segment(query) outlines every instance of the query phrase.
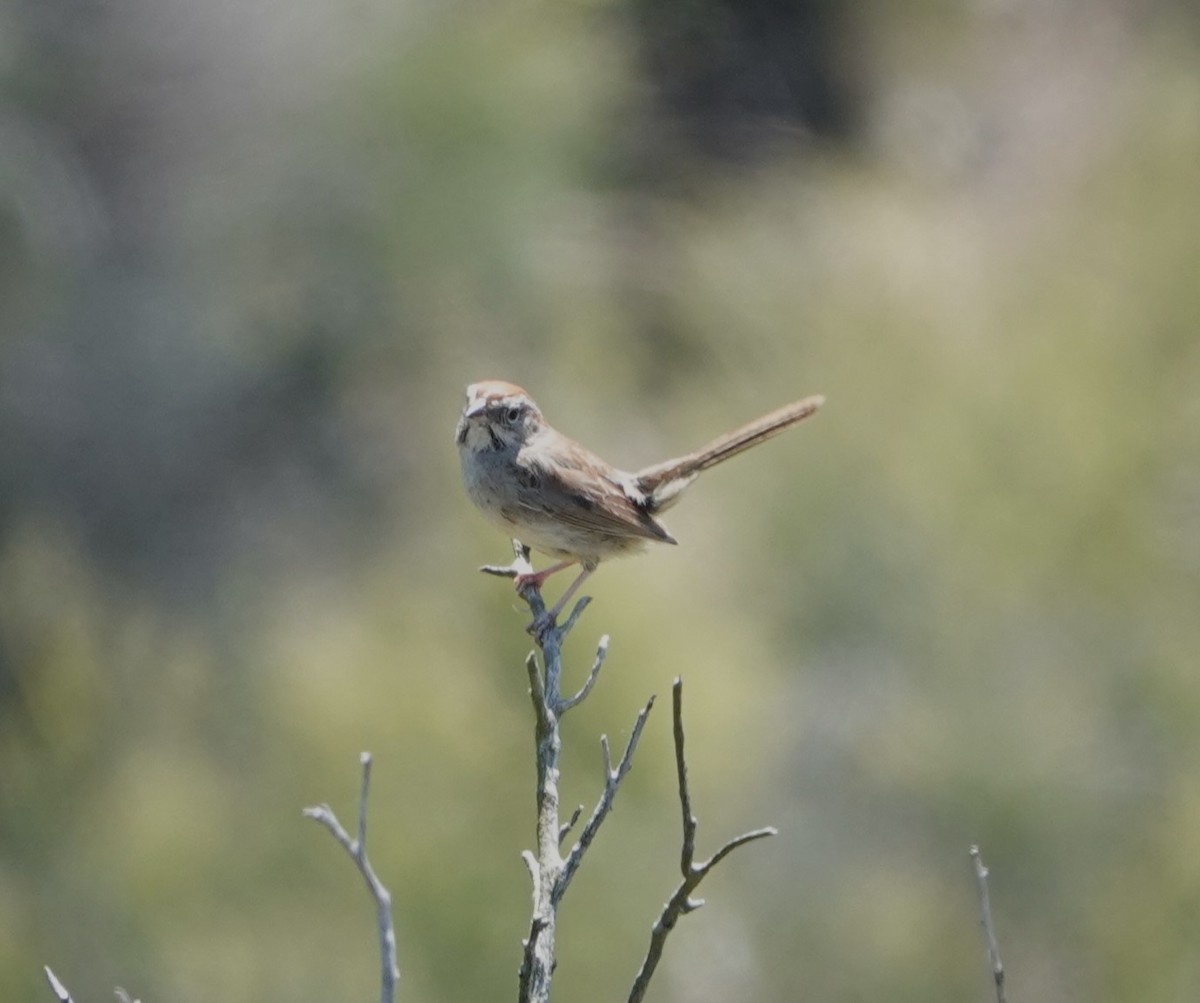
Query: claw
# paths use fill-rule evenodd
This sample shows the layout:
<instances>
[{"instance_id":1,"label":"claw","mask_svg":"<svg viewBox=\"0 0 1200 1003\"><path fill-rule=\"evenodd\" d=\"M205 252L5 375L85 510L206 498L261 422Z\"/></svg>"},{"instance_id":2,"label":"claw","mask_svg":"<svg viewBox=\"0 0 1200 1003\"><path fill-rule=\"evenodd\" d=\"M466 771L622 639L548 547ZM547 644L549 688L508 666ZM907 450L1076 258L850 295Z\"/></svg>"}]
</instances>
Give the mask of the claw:
<instances>
[{"instance_id":1,"label":"claw","mask_svg":"<svg viewBox=\"0 0 1200 1003\"><path fill-rule=\"evenodd\" d=\"M556 625L556 610L551 610L536 618L526 627L526 632L530 634L539 646L543 645L547 635Z\"/></svg>"},{"instance_id":2,"label":"claw","mask_svg":"<svg viewBox=\"0 0 1200 1003\"><path fill-rule=\"evenodd\" d=\"M540 589L548 577L570 566L577 562L571 561L564 561L546 568L539 572L518 573L514 579L514 585L517 592L521 592L527 585L532 585Z\"/></svg>"}]
</instances>

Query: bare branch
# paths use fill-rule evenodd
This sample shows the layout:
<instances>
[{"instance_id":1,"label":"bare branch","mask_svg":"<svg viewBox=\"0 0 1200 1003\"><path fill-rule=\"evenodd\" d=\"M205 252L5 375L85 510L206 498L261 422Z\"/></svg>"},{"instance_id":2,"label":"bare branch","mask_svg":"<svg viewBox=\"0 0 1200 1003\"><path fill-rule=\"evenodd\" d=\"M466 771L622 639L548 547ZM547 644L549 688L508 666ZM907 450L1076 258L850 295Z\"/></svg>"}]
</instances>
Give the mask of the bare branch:
<instances>
[{"instance_id":1,"label":"bare branch","mask_svg":"<svg viewBox=\"0 0 1200 1003\"><path fill-rule=\"evenodd\" d=\"M575 604L565 623L559 628L563 637L571 631L579 618L593 599L589 596L582 596Z\"/></svg>"},{"instance_id":2,"label":"bare branch","mask_svg":"<svg viewBox=\"0 0 1200 1003\"><path fill-rule=\"evenodd\" d=\"M692 810L684 748L684 732L682 716L682 681L677 676L673 688L673 725L682 826L681 867L683 878L652 927L650 943L629 995L629 1003L639 1003L643 1000L651 979L661 958L667 937L680 917L703 906L705 900L692 897L692 893L711 870L736 848L752 841L777 834L772 826L745 833L730 840L708 859L700 864L694 863L695 837L698 823Z\"/></svg>"},{"instance_id":3,"label":"bare branch","mask_svg":"<svg viewBox=\"0 0 1200 1003\"><path fill-rule=\"evenodd\" d=\"M620 762L614 770L607 738L602 739L606 785L597 806L565 860L560 847L583 813L581 805L565 824L560 821L558 784L561 741L559 722L562 713L583 701L593 689L608 650L608 636L602 638L587 678L576 694L564 699L560 692L563 641L591 600L586 597L579 599L566 621L559 627L549 618L537 582L530 582L519 592L535 617L530 629L543 660L539 667L536 652L531 652L526 663L535 718L537 829L537 853L526 851L523 856L533 878L533 913L519 971L519 1000L523 1003L542 1003L549 999L550 983L555 964L556 909L583 856L612 805L617 788L630 767L653 698L639 714ZM528 574L532 569L528 562L528 550L514 540L516 559L510 569L484 568L491 573Z\"/></svg>"},{"instance_id":4,"label":"bare branch","mask_svg":"<svg viewBox=\"0 0 1200 1003\"><path fill-rule=\"evenodd\" d=\"M534 571L530 558L530 549L515 538L511 540L514 556L513 561L507 565L484 565L479 568L480 572L490 575L515 579L523 575L532 575ZM548 629L545 605L540 593L540 588L534 581L526 583L519 591L519 595L526 601L535 616L528 629L532 632Z\"/></svg>"},{"instance_id":5,"label":"bare branch","mask_svg":"<svg viewBox=\"0 0 1200 1003\"><path fill-rule=\"evenodd\" d=\"M515 538L511 540L514 556L513 561L507 565L484 565L479 568L480 572L495 576L515 579L523 575L531 575L535 572L530 559L530 549ZM529 582L519 590L519 594L530 606L535 618L529 628L531 632L541 624L546 624L545 606L541 596L539 586L534 582Z\"/></svg>"},{"instance_id":6,"label":"bare branch","mask_svg":"<svg viewBox=\"0 0 1200 1003\"><path fill-rule=\"evenodd\" d=\"M515 578L519 575L533 572L530 560L530 550L518 540L512 538L511 543L513 548L514 560L510 565L484 565L479 568L480 572L491 575L502 577Z\"/></svg>"},{"instance_id":7,"label":"bare branch","mask_svg":"<svg viewBox=\"0 0 1200 1003\"><path fill-rule=\"evenodd\" d=\"M73 1003L70 993L57 977L49 966L44 966L44 973L52 989L60 1003Z\"/></svg>"},{"instance_id":8,"label":"bare branch","mask_svg":"<svg viewBox=\"0 0 1200 1003\"><path fill-rule=\"evenodd\" d=\"M607 654L609 642L608 634L602 636L598 645L596 654L588 676L580 690L574 696L562 700L557 710L559 715L581 703L590 693L596 681Z\"/></svg>"},{"instance_id":9,"label":"bare branch","mask_svg":"<svg viewBox=\"0 0 1200 1003\"><path fill-rule=\"evenodd\" d=\"M553 709L547 700L546 682L537 663L536 654L531 651L526 660L526 667L530 682L530 692L539 728L547 730L551 729L555 725Z\"/></svg>"},{"instance_id":10,"label":"bare branch","mask_svg":"<svg viewBox=\"0 0 1200 1003\"><path fill-rule=\"evenodd\" d=\"M653 695L638 715L623 753L614 769L608 736L601 737L605 786L576 843L563 858L561 845L581 815L582 805L564 825L559 818L560 717L587 697L594 686L607 653L609 637L602 637L587 678L573 697L561 698L562 642L591 600L586 597L579 600L562 626L557 626L547 613L536 579L527 582L519 591L535 618L528 629L542 653L541 668L533 651L525 661L536 720L535 739L537 778L537 854L526 850L522 855L533 881L533 909L528 937L524 941L518 983L520 1003L546 1003L549 999L551 978L554 970L557 907L612 807L618 790L629 769L654 700ZM729 840L708 860L698 865L694 861L697 820L692 810L684 748L680 679L674 680L674 733L683 833L681 853L681 883L653 927L650 946L629 998L641 1001L662 952L667 934L680 916L704 904L690 895L707 873L737 847L776 833L772 827L754 830ZM482 572L514 578L532 573L528 548L513 540L515 561L507 567L485 566Z\"/></svg>"},{"instance_id":11,"label":"bare branch","mask_svg":"<svg viewBox=\"0 0 1200 1003\"><path fill-rule=\"evenodd\" d=\"M366 859L367 814L372 763L372 758L368 752L360 753L361 775L357 841L357 846L365 863Z\"/></svg>"},{"instance_id":12,"label":"bare branch","mask_svg":"<svg viewBox=\"0 0 1200 1003\"><path fill-rule=\"evenodd\" d=\"M376 906L381 958L381 1003L394 1003L396 989L400 976L398 965L390 894L375 874L366 851L367 813L372 757L369 752L363 752L360 757L362 776L359 805L357 838L352 839L328 804L305 808L302 815L313 819L326 828L342 847L360 872Z\"/></svg>"},{"instance_id":13,"label":"bare branch","mask_svg":"<svg viewBox=\"0 0 1200 1003\"><path fill-rule=\"evenodd\" d=\"M558 783L561 742L557 709L560 705L561 649L563 630L549 622L539 588L533 582L520 592L534 614L534 624L544 623L544 628L535 631L535 643L541 648L543 665L539 667L535 651L529 653L526 664L535 716L536 807L537 852L524 851L523 856L533 880L533 903L529 934L524 942L518 982L520 1003L545 1003L549 998L551 977L555 963L555 909L550 895L563 865L559 849L563 828L559 820ZM518 564L528 568L528 552L514 541Z\"/></svg>"},{"instance_id":14,"label":"bare branch","mask_svg":"<svg viewBox=\"0 0 1200 1003\"><path fill-rule=\"evenodd\" d=\"M984 933L990 968L995 989L997 1003L1005 1003L1005 971L1000 955L991 915L988 881L989 871L983 862L978 845L972 845L969 849L969 855L972 859L979 892L981 923Z\"/></svg>"},{"instance_id":15,"label":"bare branch","mask_svg":"<svg viewBox=\"0 0 1200 1003\"><path fill-rule=\"evenodd\" d=\"M656 698L652 696L637 716L624 752L616 769L612 768L610 751L607 736L602 736L601 742L605 776L605 787L592 814L582 830L579 838L566 857L560 877L553 892L553 900L557 904L561 899L600 827L611 809L621 782L632 766L632 760L649 714Z\"/></svg>"},{"instance_id":16,"label":"bare branch","mask_svg":"<svg viewBox=\"0 0 1200 1003\"><path fill-rule=\"evenodd\" d=\"M676 677L673 686L672 698L673 708L673 729L678 788L682 817L681 871L685 879L691 873L695 849L695 838L698 822L692 809L685 754L685 738L682 715L682 683L680 677Z\"/></svg>"},{"instance_id":17,"label":"bare branch","mask_svg":"<svg viewBox=\"0 0 1200 1003\"><path fill-rule=\"evenodd\" d=\"M57 999L62 1003L73 1003L70 993L48 966L44 966L44 973ZM122 988L118 986L113 991L119 1003L141 1003L134 999Z\"/></svg>"},{"instance_id":18,"label":"bare branch","mask_svg":"<svg viewBox=\"0 0 1200 1003\"><path fill-rule=\"evenodd\" d=\"M768 826L747 832L731 839L724 845L710 858L696 868L702 873L706 873L714 867L732 851L747 843L763 838L778 835L778 830L773 826Z\"/></svg>"},{"instance_id":19,"label":"bare branch","mask_svg":"<svg viewBox=\"0 0 1200 1003\"><path fill-rule=\"evenodd\" d=\"M519 1001L526 1001L532 999L532 977L536 967L536 946L540 936L549 923L543 916L535 915L531 921L531 927L528 937L522 941L523 952L522 961L518 975Z\"/></svg>"},{"instance_id":20,"label":"bare branch","mask_svg":"<svg viewBox=\"0 0 1200 1003\"><path fill-rule=\"evenodd\" d=\"M483 565L478 570L483 573L499 577L515 578L518 573L514 565Z\"/></svg>"},{"instance_id":21,"label":"bare branch","mask_svg":"<svg viewBox=\"0 0 1200 1003\"><path fill-rule=\"evenodd\" d=\"M533 890L533 895L536 902L538 892L538 887L540 879L538 861L531 851L525 850L521 852L521 857L527 868L530 874Z\"/></svg>"}]
</instances>

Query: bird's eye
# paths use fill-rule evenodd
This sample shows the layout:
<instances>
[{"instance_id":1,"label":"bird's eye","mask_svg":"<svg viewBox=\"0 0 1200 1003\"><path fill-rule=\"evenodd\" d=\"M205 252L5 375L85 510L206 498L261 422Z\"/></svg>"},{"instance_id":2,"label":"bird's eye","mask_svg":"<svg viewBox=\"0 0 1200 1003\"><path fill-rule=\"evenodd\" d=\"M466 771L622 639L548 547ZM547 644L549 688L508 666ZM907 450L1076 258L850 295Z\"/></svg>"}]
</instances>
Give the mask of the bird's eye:
<instances>
[{"instance_id":1,"label":"bird's eye","mask_svg":"<svg viewBox=\"0 0 1200 1003\"><path fill-rule=\"evenodd\" d=\"M505 419L510 423L514 423L519 419L521 412L519 408L514 406L507 409L505 413Z\"/></svg>"}]
</instances>

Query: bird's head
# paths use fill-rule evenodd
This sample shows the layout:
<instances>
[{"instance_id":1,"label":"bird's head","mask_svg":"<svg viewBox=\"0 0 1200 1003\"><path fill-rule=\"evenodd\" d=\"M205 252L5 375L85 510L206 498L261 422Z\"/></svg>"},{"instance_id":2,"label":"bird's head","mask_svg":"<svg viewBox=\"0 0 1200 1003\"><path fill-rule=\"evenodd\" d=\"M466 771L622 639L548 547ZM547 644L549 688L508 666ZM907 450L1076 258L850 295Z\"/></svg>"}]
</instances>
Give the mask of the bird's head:
<instances>
[{"instance_id":1,"label":"bird's head","mask_svg":"<svg viewBox=\"0 0 1200 1003\"><path fill-rule=\"evenodd\" d=\"M476 452L503 449L518 449L544 424L540 410L529 395L520 387L504 381L487 381L470 385L466 392L466 402L456 428L456 440L459 447Z\"/></svg>"}]
</instances>

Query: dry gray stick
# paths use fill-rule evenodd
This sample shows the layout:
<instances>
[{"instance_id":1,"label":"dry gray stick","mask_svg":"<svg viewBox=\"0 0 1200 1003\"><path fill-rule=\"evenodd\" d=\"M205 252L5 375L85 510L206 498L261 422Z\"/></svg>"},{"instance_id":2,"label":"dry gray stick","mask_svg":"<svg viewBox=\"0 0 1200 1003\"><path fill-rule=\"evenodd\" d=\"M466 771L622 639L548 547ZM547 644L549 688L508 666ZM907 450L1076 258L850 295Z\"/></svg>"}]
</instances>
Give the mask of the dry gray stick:
<instances>
[{"instance_id":1,"label":"dry gray stick","mask_svg":"<svg viewBox=\"0 0 1200 1003\"><path fill-rule=\"evenodd\" d=\"M377 877L370 863L366 848L368 801L372 758L369 752L363 752L360 757L362 776L359 804L357 836L352 839L327 804L305 808L302 815L316 821L328 830L351 858L364 880L376 906L381 958L381 1003L394 1003L396 990L400 975L398 964L390 894Z\"/></svg>"},{"instance_id":2,"label":"dry gray stick","mask_svg":"<svg viewBox=\"0 0 1200 1003\"><path fill-rule=\"evenodd\" d=\"M624 752L616 769L612 769L611 756L607 735L600 736L605 776L605 788L591 816L565 859L559 880L553 891L554 905L558 904L578 869L583 857L612 807L619 786L632 764L632 759L649 713L656 699L652 696L637 716Z\"/></svg>"},{"instance_id":3,"label":"dry gray stick","mask_svg":"<svg viewBox=\"0 0 1200 1003\"><path fill-rule=\"evenodd\" d=\"M57 999L62 1003L73 1003L70 993L57 977L49 966L44 966L44 973Z\"/></svg>"},{"instance_id":4,"label":"dry gray stick","mask_svg":"<svg viewBox=\"0 0 1200 1003\"><path fill-rule=\"evenodd\" d=\"M43 966L45 975L57 999L62 1003L73 1003L71 995L49 966ZM113 989L119 1003L141 1003L136 1001L122 988L118 986Z\"/></svg>"},{"instance_id":5,"label":"dry gray stick","mask_svg":"<svg viewBox=\"0 0 1200 1003\"><path fill-rule=\"evenodd\" d=\"M1005 971L1000 955L991 915L988 881L989 871L983 862L978 845L972 845L969 849L969 854L972 860L980 897L981 926L984 932L990 970L992 975L997 1003L1006 1003L1005 988Z\"/></svg>"},{"instance_id":6,"label":"dry gray stick","mask_svg":"<svg viewBox=\"0 0 1200 1003\"><path fill-rule=\"evenodd\" d=\"M600 640L591 670L584 684L575 695L562 701L558 711L560 715L583 701L590 693L595 683L607 653L609 641L608 635L603 635ZM573 620L568 620L566 630L571 626Z\"/></svg>"},{"instance_id":7,"label":"dry gray stick","mask_svg":"<svg viewBox=\"0 0 1200 1003\"><path fill-rule=\"evenodd\" d=\"M774 835L778 832L773 826L757 829L732 838L708 859L699 863L695 863L695 838L698 822L692 810L684 748L684 732L682 716L682 681L677 676L673 685L673 723L678 785L683 825L681 856L682 880L653 925L647 952L633 984L629 997L630 1003L639 1003L643 998L661 957L668 936L680 917L704 905L704 899L692 898L692 893L711 870L735 849L754 840Z\"/></svg>"},{"instance_id":8,"label":"dry gray stick","mask_svg":"<svg viewBox=\"0 0 1200 1003\"><path fill-rule=\"evenodd\" d=\"M602 637L586 681L574 695L566 698L561 695L562 643L591 599L581 597L561 627L548 622L539 588L531 584L520 591L534 616L532 634L543 655L541 668L534 651L525 660L535 717L537 849L521 854L532 879L532 915L518 976L519 1003L546 1003L554 970L557 908L583 856L611 808L620 784L628 771L654 698L640 711L617 769L613 769L607 737L601 738L606 784L594 811L564 860L560 845L583 811L577 808L567 823L561 823L558 786L561 743L559 721L563 714L583 701L592 690L607 652L608 636ZM532 573L528 549L514 539L514 562L507 566L484 566L482 572L509 577Z\"/></svg>"},{"instance_id":9,"label":"dry gray stick","mask_svg":"<svg viewBox=\"0 0 1200 1003\"><path fill-rule=\"evenodd\" d=\"M575 808L567 822L561 824L559 840L560 846L578 821L584 809L584 805L580 804Z\"/></svg>"}]
</instances>

